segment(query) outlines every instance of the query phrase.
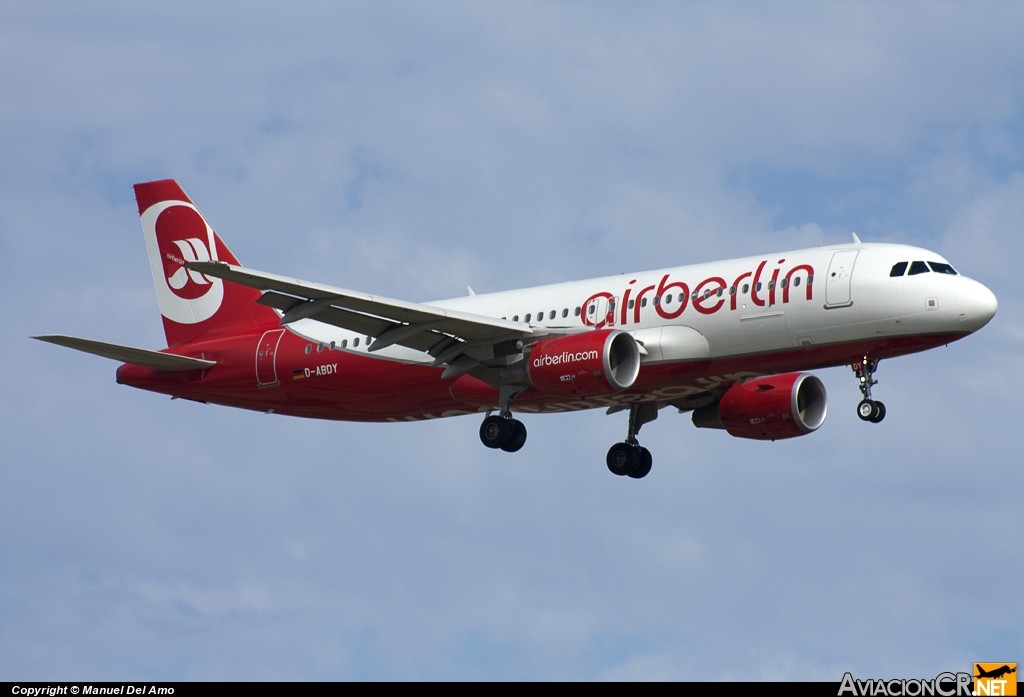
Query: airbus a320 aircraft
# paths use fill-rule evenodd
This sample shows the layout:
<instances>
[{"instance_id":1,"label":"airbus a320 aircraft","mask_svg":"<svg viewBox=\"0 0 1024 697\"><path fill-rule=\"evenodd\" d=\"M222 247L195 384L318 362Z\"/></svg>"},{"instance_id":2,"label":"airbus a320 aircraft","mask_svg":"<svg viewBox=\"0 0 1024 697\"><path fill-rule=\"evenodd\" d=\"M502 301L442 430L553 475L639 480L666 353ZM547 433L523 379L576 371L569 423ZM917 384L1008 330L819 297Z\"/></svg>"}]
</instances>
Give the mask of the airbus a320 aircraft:
<instances>
[{"instance_id":1,"label":"airbus a320 aircraft","mask_svg":"<svg viewBox=\"0 0 1024 697\"><path fill-rule=\"evenodd\" d=\"M982 328L995 314L998 300L983 284L959 275L941 255L908 245L852 243L487 294L423 303L407 302L243 268L178 184L168 179L134 186L168 346L157 352L54 334L34 338L125 362L115 373L118 383L186 399L290 416L355 421L410 421L486 412L479 434L484 446L515 453L525 445L527 428L512 413L547 413L596 408L629 412L626 439L611 446L606 461L612 473L639 479L651 472L652 454L636 440L641 427L668 405L691 415L696 427L724 429L735 437L772 440L801 436L817 430L826 418L827 398L822 381L802 371L848 364L855 371L863 397L856 410L861 420L878 423L885 417L885 406L871 397L878 361L947 344Z\"/></svg>"}]
</instances>

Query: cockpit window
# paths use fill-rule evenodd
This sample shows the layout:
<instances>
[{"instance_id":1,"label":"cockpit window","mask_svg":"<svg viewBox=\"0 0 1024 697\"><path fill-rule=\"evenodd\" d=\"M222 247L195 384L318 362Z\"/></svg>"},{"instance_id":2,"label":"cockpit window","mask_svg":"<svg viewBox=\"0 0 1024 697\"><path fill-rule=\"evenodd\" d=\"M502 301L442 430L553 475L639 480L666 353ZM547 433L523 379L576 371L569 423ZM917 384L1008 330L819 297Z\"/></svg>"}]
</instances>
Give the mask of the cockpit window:
<instances>
[{"instance_id":1,"label":"cockpit window","mask_svg":"<svg viewBox=\"0 0 1024 697\"><path fill-rule=\"evenodd\" d=\"M954 268L950 265L946 263L936 262L926 262L933 272L951 275L958 275Z\"/></svg>"},{"instance_id":2,"label":"cockpit window","mask_svg":"<svg viewBox=\"0 0 1024 697\"><path fill-rule=\"evenodd\" d=\"M890 277L899 277L903 276L908 266L908 262L903 261L895 264L892 268L890 272Z\"/></svg>"},{"instance_id":3,"label":"cockpit window","mask_svg":"<svg viewBox=\"0 0 1024 697\"><path fill-rule=\"evenodd\" d=\"M924 261L915 261L911 263L910 268L908 275L916 275L930 272Z\"/></svg>"}]
</instances>

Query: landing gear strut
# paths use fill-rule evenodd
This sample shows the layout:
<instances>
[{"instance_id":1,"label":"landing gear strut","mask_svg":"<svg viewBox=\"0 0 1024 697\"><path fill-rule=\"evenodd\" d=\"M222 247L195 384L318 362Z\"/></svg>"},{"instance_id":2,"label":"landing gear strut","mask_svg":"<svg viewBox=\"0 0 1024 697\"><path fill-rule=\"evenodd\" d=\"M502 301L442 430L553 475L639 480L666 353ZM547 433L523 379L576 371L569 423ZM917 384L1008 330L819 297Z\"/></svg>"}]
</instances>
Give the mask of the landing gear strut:
<instances>
[{"instance_id":1,"label":"landing gear strut","mask_svg":"<svg viewBox=\"0 0 1024 697\"><path fill-rule=\"evenodd\" d=\"M877 423L882 421L887 413L884 403L872 399L872 386L879 383L873 377L878 365L878 359L870 359L865 356L860 362L853 363L852 367L860 382L859 388L863 396L862 400L857 406L858 417L862 420Z\"/></svg>"},{"instance_id":2,"label":"landing gear strut","mask_svg":"<svg viewBox=\"0 0 1024 697\"><path fill-rule=\"evenodd\" d=\"M525 443L527 438L526 426L518 420L513 418L510 407L512 399L525 388L503 385L499 392L500 414L487 416L481 425L479 433L482 442L487 448L500 449L506 452L515 452L521 449Z\"/></svg>"},{"instance_id":3,"label":"landing gear strut","mask_svg":"<svg viewBox=\"0 0 1024 697\"><path fill-rule=\"evenodd\" d=\"M616 443L609 449L606 459L607 468L614 474L620 476L628 476L635 479L643 478L651 471L653 459L651 453L639 444L636 436L643 424L657 419L657 402L647 402L640 404L635 404L630 407L628 433L627 438L624 442Z\"/></svg>"}]
</instances>

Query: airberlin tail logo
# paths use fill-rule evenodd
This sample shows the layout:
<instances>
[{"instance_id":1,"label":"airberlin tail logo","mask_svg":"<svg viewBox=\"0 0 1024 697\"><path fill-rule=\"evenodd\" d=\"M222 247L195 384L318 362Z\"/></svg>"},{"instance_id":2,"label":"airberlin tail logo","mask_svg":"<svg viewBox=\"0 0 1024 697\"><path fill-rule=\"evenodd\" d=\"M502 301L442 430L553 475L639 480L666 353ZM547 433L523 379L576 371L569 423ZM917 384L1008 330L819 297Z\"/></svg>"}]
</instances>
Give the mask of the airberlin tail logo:
<instances>
[{"instance_id":1,"label":"airberlin tail logo","mask_svg":"<svg viewBox=\"0 0 1024 697\"><path fill-rule=\"evenodd\" d=\"M211 278L185 267L190 262L217 260L214 231L191 203L174 200L158 202L146 210L141 217L161 312L167 319L184 324L196 324L212 317L220 307L224 295L223 282L219 279Z\"/></svg>"},{"instance_id":2,"label":"airberlin tail logo","mask_svg":"<svg viewBox=\"0 0 1024 697\"><path fill-rule=\"evenodd\" d=\"M180 256L161 250L161 253L165 260L165 274L168 285L176 295L189 299L203 295L210 289L201 287L211 285L210 280L200 273L186 269L185 264L198 261L210 261L210 255L203 241L198 238L190 238L182 240L173 240L173 244L177 246L180 251ZM169 276L166 267L169 262L172 266ZM158 233L158 242L160 238Z\"/></svg>"}]
</instances>

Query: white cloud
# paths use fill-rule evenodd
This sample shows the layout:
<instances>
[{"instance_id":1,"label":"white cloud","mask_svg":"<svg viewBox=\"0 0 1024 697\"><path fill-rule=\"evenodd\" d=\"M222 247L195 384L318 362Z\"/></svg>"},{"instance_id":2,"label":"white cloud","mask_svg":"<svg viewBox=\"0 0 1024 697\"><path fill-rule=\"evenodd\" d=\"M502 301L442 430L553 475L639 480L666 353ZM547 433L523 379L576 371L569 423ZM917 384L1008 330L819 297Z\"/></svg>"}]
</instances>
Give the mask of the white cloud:
<instances>
[{"instance_id":1,"label":"white cloud","mask_svg":"<svg viewBox=\"0 0 1024 697\"><path fill-rule=\"evenodd\" d=\"M204 615L220 617L232 612L245 611L264 613L273 608L265 590L255 586L242 586L232 589L209 588L205 589L197 588L188 583L169 584L156 582L148 582L139 585L137 592L140 597L148 601L163 604L181 604Z\"/></svg>"}]
</instances>

